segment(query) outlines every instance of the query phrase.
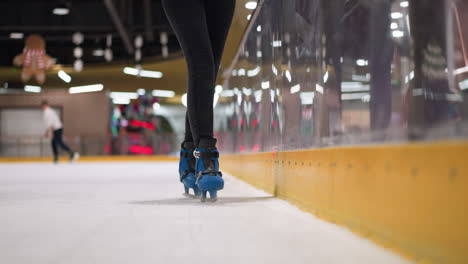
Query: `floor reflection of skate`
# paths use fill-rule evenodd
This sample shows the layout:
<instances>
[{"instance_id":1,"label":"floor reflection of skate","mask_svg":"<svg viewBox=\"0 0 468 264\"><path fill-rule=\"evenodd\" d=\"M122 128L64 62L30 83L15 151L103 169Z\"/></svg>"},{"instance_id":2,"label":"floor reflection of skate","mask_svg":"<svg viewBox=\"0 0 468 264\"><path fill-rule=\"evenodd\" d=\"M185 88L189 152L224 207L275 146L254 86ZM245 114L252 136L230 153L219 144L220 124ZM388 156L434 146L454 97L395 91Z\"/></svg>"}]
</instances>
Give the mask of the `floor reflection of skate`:
<instances>
[{"instance_id":1,"label":"floor reflection of skate","mask_svg":"<svg viewBox=\"0 0 468 264\"><path fill-rule=\"evenodd\" d=\"M205 206L207 203L200 203L200 197L196 197L194 195L190 195L180 198L173 198L157 200L139 201L134 201L130 204L147 205L179 205L183 206L190 205ZM266 201L276 198L272 196L264 196L262 197L218 197L216 203L212 204L231 204L250 203Z\"/></svg>"}]
</instances>

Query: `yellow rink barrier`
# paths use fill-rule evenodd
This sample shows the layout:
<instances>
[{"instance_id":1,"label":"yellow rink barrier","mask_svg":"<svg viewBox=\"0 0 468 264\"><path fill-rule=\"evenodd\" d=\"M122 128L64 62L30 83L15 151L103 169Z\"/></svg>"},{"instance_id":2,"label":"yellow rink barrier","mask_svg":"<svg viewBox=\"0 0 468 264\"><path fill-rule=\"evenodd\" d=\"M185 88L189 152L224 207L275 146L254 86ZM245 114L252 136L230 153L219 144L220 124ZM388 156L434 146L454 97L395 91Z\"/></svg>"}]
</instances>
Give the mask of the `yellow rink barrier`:
<instances>
[{"instance_id":1,"label":"yellow rink barrier","mask_svg":"<svg viewBox=\"0 0 468 264\"><path fill-rule=\"evenodd\" d=\"M287 152L223 155L221 162L223 170L251 184L279 197L290 201L303 209L331 222L345 226L358 233L419 263L468 263L468 142L464 141L447 142L330 148Z\"/></svg>"},{"instance_id":2,"label":"yellow rink barrier","mask_svg":"<svg viewBox=\"0 0 468 264\"><path fill-rule=\"evenodd\" d=\"M83 156L78 159L77 163L78 162L127 162L131 161L138 162L163 162L178 161L178 158L174 156ZM52 157L35 157L29 158L25 158L0 158L0 163L13 163L36 162L47 162L52 163ZM61 157L59 161L62 162L68 162L69 159L65 157Z\"/></svg>"}]
</instances>

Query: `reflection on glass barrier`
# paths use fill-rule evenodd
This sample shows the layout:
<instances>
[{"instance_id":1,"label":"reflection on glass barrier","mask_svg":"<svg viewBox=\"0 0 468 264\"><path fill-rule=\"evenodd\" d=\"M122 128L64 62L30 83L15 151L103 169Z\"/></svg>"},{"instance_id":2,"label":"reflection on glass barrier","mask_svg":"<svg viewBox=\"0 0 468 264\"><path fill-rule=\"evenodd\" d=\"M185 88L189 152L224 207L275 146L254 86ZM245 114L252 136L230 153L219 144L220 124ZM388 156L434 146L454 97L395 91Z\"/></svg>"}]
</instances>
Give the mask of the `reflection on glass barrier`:
<instances>
[{"instance_id":1,"label":"reflection on glass barrier","mask_svg":"<svg viewBox=\"0 0 468 264\"><path fill-rule=\"evenodd\" d=\"M309 148L322 146L452 138L468 136L468 106L467 101L468 84L468 2L447 0L416 1L366 0L347 1L341 0L265 0L253 20L251 29L239 51L238 58L233 64L216 109L217 121L216 126L220 147L229 152L253 152Z\"/></svg>"}]
</instances>

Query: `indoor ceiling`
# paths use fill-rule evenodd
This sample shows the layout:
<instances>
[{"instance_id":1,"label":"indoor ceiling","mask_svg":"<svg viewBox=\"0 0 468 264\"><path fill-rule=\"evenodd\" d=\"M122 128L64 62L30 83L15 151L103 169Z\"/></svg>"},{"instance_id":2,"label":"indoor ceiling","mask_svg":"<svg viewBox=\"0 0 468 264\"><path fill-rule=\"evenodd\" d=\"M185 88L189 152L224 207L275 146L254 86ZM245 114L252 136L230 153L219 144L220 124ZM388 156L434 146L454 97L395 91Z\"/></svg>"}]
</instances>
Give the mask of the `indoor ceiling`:
<instances>
[{"instance_id":1,"label":"indoor ceiling","mask_svg":"<svg viewBox=\"0 0 468 264\"><path fill-rule=\"evenodd\" d=\"M9 88L22 88L23 84L20 78L21 69L13 66L12 59L24 49L24 39L12 39L10 33L22 33L25 37L34 33L40 34L47 40L47 54L56 59L57 64L47 72L47 79L44 88L65 88L73 86L102 83L106 89L114 91L134 91L140 88L174 90L179 95L185 92L187 80L186 67L177 41L168 23L161 6L160 0L90 0L58 1L46 0L1 0L0 7L3 14L0 19L0 87L7 83ZM245 3L250 0L237 0L236 13L228 40L222 64L222 69L228 67L237 52L237 48L248 23L247 16L254 11L245 8ZM163 78L157 79L131 76L123 73L123 67L135 67L134 54L128 49L133 49L133 41L136 35L142 35L144 39L142 66L145 70L155 70L163 73ZM79 73L73 70L74 55L73 50L76 46L72 40L72 35L76 32L81 32L85 38L84 42L80 45L83 51L84 70ZM94 50L106 48L106 39L108 35L112 36L113 61L108 62L101 56L93 55ZM169 55L164 58L161 53L160 32L167 32ZM71 83L66 83L57 76L58 70L63 70L72 77ZM53 10L58 7L65 7L69 9L69 15L54 15ZM112 7L119 20L116 24L115 16L112 16ZM122 24L123 30L119 30L118 23ZM152 12L145 12L147 6ZM28 84L35 84L34 80Z\"/></svg>"}]
</instances>

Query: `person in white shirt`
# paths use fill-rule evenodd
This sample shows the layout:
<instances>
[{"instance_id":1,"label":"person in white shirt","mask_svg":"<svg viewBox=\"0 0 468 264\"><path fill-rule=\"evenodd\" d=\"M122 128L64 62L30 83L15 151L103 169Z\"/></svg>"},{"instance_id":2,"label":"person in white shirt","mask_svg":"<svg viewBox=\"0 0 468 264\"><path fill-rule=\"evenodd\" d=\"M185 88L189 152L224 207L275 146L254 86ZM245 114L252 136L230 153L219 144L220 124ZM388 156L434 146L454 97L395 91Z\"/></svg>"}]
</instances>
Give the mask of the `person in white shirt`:
<instances>
[{"instance_id":1,"label":"person in white shirt","mask_svg":"<svg viewBox=\"0 0 468 264\"><path fill-rule=\"evenodd\" d=\"M57 163L58 161L58 146L69 153L70 161L75 161L79 156L78 152L73 152L63 141L62 136L63 138L63 127L62 123L59 118L59 117L55 111L49 107L48 101L43 101L41 105L43 112L44 121L47 128L45 134L46 137L52 137L52 147L54 158L54 162Z\"/></svg>"}]
</instances>

